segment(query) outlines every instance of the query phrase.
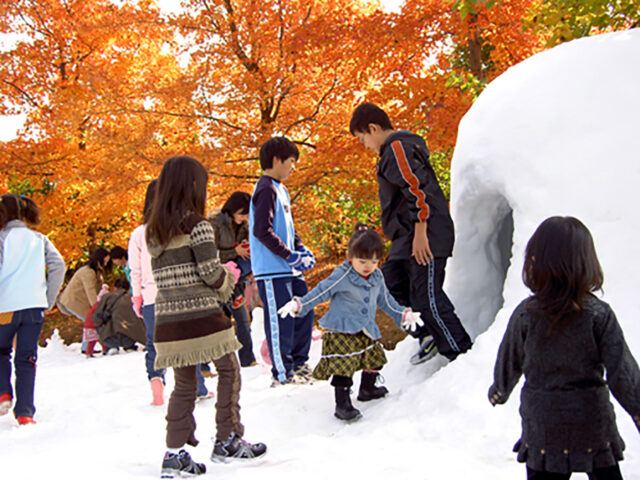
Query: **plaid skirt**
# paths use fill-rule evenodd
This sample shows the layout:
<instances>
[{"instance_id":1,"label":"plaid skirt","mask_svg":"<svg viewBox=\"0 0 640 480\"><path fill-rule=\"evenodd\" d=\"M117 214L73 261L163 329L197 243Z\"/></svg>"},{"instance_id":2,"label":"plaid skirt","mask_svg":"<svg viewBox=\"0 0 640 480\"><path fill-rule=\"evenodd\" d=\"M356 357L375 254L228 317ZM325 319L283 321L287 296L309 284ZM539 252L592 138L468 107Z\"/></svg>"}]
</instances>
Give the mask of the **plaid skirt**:
<instances>
[{"instance_id":1,"label":"plaid skirt","mask_svg":"<svg viewBox=\"0 0 640 480\"><path fill-rule=\"evenodd\" d=\"M333 375L352 377L358 370L376 370L381 368L387 361L382 345L361 332L354 334L348 334L330 331L325 331L322 338L322 353L321 358L313 372L313 377L320 380L327 380Z\"/></svg>"}]
</instances>

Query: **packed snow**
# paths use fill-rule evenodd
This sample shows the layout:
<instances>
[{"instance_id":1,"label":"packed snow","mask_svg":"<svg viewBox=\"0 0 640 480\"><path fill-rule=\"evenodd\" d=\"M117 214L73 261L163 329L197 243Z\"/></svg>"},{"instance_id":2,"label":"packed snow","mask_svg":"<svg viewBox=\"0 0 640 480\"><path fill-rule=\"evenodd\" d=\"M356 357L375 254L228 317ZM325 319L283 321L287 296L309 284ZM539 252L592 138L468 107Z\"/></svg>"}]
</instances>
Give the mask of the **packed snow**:
<instances>
[{"instance_id":1,"label":"packed snow","mask_svg":"<svg viewBox=\"0 0 640 480\"><path fill-rule=\"evenodd\" d=\"M487 88L461 122L452 171L452 210L457 231L456 248L448 270L447 287L463 321L477 341L473 349L450 364L440 356L418 367L408 364L417 342L408 338L387 354L389 362L382 372L391 394L381 400L365 403L354 401L365 417L350 425L333 418L333 392L328 382L271 388L269 368L259 354L263 336L261 309L254 310L253 337L258 366L242 370L241 411L246 440L267 442L269 450L264 458L253 462L218 465L208 461L212 446L215 398L196 404L199 446L190 450L195 460L207 463L206 478L237 479L419 478L525 479L525 466L517 463L511 449L520 434L518 386L507 405L493 408L486 399L497 349L512 309L527 293L520 279L524 245L540 221L553 214L578 216L591 229L605 274L604 299L614 307L636 359L640 358L639 298L635 291L640 282L637 237L640 217L637 198L640 173L637 150L640 104L639 75L640 29L575 41L541 53L508 70ZM18 427L11 414L0 418L1 477L9 479L158 478L165 445L165 407L152 407L142 351L85 359L77 343L66 347L56 335L40 351L36 384L36 425ZM640 436L628 415L615 403L620 432L628 445L620 467L626 480L640 480ZM318 362L321 342L313 341L310 364ZM216 379L207 379L208 388L215 391ZM173 386L169 373L165 399ZM586 474L576 474L571 478L586 479Z\"/></svg>"}]
</instances>

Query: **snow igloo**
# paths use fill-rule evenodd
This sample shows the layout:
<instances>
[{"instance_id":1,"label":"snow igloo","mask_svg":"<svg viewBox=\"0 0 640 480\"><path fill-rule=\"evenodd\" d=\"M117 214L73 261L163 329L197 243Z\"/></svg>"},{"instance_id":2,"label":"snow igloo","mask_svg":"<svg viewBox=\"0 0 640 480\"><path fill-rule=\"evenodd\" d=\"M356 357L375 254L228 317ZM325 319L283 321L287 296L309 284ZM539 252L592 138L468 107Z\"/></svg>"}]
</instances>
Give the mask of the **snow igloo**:
<instances>
[{"instance_id":1,"label":"snow igloo","mask_svg":"<svg viewBox=\"0 0 640 480\"><path fill-rule=\"evenodd\" d=\"M536 55L513 67L489 84L461 121L451 169L451 207L456 229L456 245L448 269L446 287L463 322L474 338L487 329L503 307L507 316L528 293L521 280L524 249L528 240L541 221L552 215L568 215L578 217L592 232L605 277L604 300L612 304L624 329L632 351L640 352L640 329L635 326L640 304L636 291L640 282L639 238L640 228L640 87L640 28L571 41Z\"/></svg>"}]
</instances>

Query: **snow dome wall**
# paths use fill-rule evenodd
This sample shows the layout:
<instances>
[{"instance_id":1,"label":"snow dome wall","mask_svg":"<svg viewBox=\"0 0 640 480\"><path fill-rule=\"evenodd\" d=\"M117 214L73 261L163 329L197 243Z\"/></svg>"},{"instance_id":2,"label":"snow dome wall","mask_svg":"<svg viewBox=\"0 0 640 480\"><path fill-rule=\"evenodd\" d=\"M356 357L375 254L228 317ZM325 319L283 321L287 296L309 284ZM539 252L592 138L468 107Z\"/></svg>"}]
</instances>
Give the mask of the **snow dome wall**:
<instances>
[{"instance_id":1,"label":"snow dome wall","mask_svg":"<svg viewBox=\"0 0 640 480\"><path fill-rule=\"evenodd\" d=\"M488 86L461 121L451 171L451 202L456 231L456 245L448 270L446 287L463 321L474 338L486 330L504 306L506 316L528 293L521 281L524 248L529 238L541 221L552 215L572 215L583 221L592 232L605 277L604 300L614 306L636 359L640 354L640 330L638 326L640 275L640 150L640 28L629 31L592 37L567 43L536 55L511 68Z\"/></svg>"}]
</instances>

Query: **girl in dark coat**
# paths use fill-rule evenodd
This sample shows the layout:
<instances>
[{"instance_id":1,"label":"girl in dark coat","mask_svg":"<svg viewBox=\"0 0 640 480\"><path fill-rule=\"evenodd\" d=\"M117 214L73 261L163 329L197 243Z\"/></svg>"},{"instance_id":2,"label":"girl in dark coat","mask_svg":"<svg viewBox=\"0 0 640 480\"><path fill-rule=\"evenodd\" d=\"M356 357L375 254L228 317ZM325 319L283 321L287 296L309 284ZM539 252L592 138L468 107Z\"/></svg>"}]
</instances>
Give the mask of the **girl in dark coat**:
<instances>
[{"instance_id":1,"label":"girl in dark coat","mask_svg":"<svg viewBox=\"0 0 640 480\"><path fill-rule=\"evenodd\" d=\"M623 457L624 443L617 430L613 407L609 400L609 390L632 417L640 431L640 370L625 341L622 331L610 306L591 294L602 287L603 277L590 232L580 221L572 217L551 217L540 225L528 243L523 271L524 284L534 293L517 307L512 315L500 347L494 371L494 382L489 391L489 400L493 405L505 403L521 375L525 374L525 383L521 393L522 436L515 446L519 462L527 463L528 480L569 479L572 472L587 472L591 480L622 480L618 464Z\"/></svg>"},{"instance_id":2,"label":"girl in dark coat","mask_svg":"<svg viewBox=\"0 0 640 480\"><path fill-rule=\"evenodd\" d=\"M231 194L218 214L212 218L216 245L221 263L234 262L240 270L240 277L233 294L229 307L235 321L236 335L242 346L238 353L241 366L248 367L256 365L256 361L253 351L249 314L244 297L244 290L249 281L251 270L250 253L248 237L248 218L251 195L241 191L236 191Z\"/></svg>"}]
</instances>

